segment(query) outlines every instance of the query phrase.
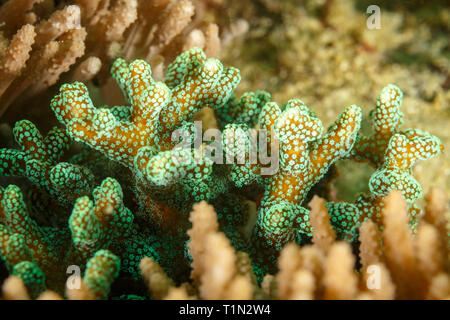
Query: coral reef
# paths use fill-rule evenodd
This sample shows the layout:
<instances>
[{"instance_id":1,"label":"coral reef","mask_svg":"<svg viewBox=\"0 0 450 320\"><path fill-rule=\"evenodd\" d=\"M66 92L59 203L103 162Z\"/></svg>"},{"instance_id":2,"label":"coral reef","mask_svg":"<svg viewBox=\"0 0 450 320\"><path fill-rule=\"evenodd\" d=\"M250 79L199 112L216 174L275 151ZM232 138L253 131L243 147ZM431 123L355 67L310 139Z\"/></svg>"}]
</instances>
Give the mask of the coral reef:
<instances>
[{"instance_id":1,"label":"coral reef","mask_svg":"<svg viewBox=\"0 0 450 320\"><path fill-rule=\"evenodd\" d=\"M449 28L444 19L418 27L415 13L382 11L383 28L375 32L365 27L365 16L358 11L365 1L287 1L256 0L245 4L232 0L97 0L93 1L13 0L0 2L0 213L0 269L4 299L72 300L113 299L442 299L450 298L449 212L445 189L430 188L419 161L438 158L448 140L444 131L443 140L421 129L422 121L408 121L421 113L426 131L438 132L430 123L444 114L448 97L448 61L442 58L449 48L430 32ZM397 53L423 56L423 64L404 65ZM433 48L428 51L412 41L416 27L420 38ZM372 102L376 93L380 93L367 117L359 105ZM428 109L419 113L411 109L420 104ZM430 193L422 199L422 181ZM448 174L444 165L437 184ZM271 93L253 88L270 88Z\"/></svg>"},{"instance_id":2,"label":"coral reef","mask_svg":"<svg viewBox=\"0 0 450 320\"><path fill-rule=\"evenodd\" d=\"M160 287L187 281L189 262L193 260L191 278L199 287L200 296L213 299L252 296L252 288L269 273L275 273L278 254L286 244L293 241L303 245L313 236L314 224L319 231L325 223L310 218L310 211L304 207L309 191L324 177L335 160L348 158L369 162L377 168L370 181L371 195L360 197L355 204L331 201L312 211L317 214L328 210L333 228L326 234L354 239L362 222L372 220L380 225L384 197L392 190L398 190L407 203L412 227L416 224L417 208L412 204L421 194L420 186L411 175L411 167L419 159L427 159L439 153L441 146L438 138L414 129L398 130L403 118L400 109L402 92L392 84L383 89L372 115L375 130L371 137L360 133L361 109L354 105L347 108L324 134L321 121L301 100L291 99L281 109L266 92L247 93L238 98L233 95L240 77L238 69L223 66L218 59L207 58L201 49L195 47L179 55L169 66L163 83L152 80L151 67L143 59L128 63L123 58L116 59L110 71L131 106L94 107L85 85L79 81L63 85L50 104L57 118L65 127L66 131L54 127L44 138L32 123L25 120L17 123L12 133L22 149L1 149L2 175L25 176L61 210L74 206L67 223L63 215L55 225L40 225L32 219L19 188L12 184L1 192L2 226L1 254L13 275L20 277L34 298L46 288L61 294L65 291L66 268L75 264L83 268L82 293L67 292L67 297L107 298L112 283L119 273L137 281L142 271L153 295L160 298L170 292ZM215 110L224 129L220 137L225 151L218 160L206 152L208 143L197 149L194 136L199 133L193 122L194 115L207 105ZM250 135L243 134L251 129L252 124L269 133L259 142L259 149L270 148L279 166L275 172L265 172L267 163L250 161ZM117 180L103 175L116 175L99 161L116 163L121 169L123 182L134 195L130 204L136 209L135 215L125 206L122 188ZM255 225L247 241L243 229L249 218L249 201L255 193L260 194ZM67 162L58 162L71 140L83 143L87 148ZM210 202L219 213L218 220L212 207L195 207L188 220L192 205L203 200ZM225 158L238 155L244 143L244 161L227 162ZM245 262L246 277L232 266ZM225 265L209 265L214 259ZM331 288L326 297L336 297ZM223 246L220 259L214 258ZM93 189L93 184L100 180L101 185ZM338 256L347 249L336 249ZM215 280L218 272L224 276ZM88 199L91 192L95 201ZM216 271L207 273L209 267Z\"/></svg>"}]
</instances>

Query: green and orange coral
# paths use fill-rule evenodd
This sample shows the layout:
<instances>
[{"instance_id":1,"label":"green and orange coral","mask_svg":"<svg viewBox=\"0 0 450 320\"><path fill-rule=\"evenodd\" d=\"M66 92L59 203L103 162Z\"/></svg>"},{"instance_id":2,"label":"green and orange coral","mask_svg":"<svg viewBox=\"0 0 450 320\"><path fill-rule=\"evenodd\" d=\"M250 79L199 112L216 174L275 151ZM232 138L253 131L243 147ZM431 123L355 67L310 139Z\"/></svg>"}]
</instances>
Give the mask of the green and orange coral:
<instances>
[{"instance_id":1,"label":"green and orange coral","mask_svg":"<svg viewBox=\"0 0 450 320\"><path fill-rule=\"evenodd\" d=\"M57 117L67 130L53 129L44 139L32 123L25 120L16 124L14 135L22 150L0 149L1 174L27 177L42 192L64 207L74 208L68 220L55 226L38 224L31 217L19 188L12 185L1 191L0 213L1 223L0 253L7 262L9 270L20 277L25 269L33 270L29 279L24 276L24 281L37 295L46 286L56 291L63 292L67 265L80 265L85 271L83 282L94 298L107 298L112 280L119 275L139 280L139 263L144 256L151 256L177 283L187 279L191 256L186 232L190 228L189 215L194 203L204 200L213 205L218 215L219 229L226 234L235 248L248 253L252 259L254 272L260 281L266 273L275 271L279 251L290 241L308 242L313 232L306 203L312 189L323 179L336 160L345 159L368 162L377 169L369 182L370 194L361 196L353 203L327 202L331 223L339 236L354 238L361 223L369 218L378 222L383 203L381 198L394 189L400 190L409 205L412 225L417 212L412 202L421 196L420 186L412 176L412 167L417 160L431 158L441 150L439 138L413 129L399 131L402 118L400 107L402 92L392 84L384 88L371 115L374 126L374 134L367 137L360 133L362 113L359 106L348 106L325 133L318 116L299 99L291 99L281 109L265 91L249 92L238 98L233 93L241 78L236 68L226 68L216 59L208 59L200 49L194 48L177 57L168 68L164 83L152 80L150 67L143 59L129 63L118 58L110 70L130 105L94 107L85 85L78 82L64 85L50 104ZM198 149L193 141L199 130L193 122L194 115L206 106L213 107L223 131L219 138L226 153L213 158L204 151L215 142L210 140ZM250 132L255 129L265 130L256 147L277 161L275 170L270 171L266 160L250 161L252 140ZM248 200L262 199L258 202L256 223L250 236L244 232L249 216ZM82 152L65 162L59 162L64 151L68 149L70 138L86 147ZM230 156L242 158L236 163L226 161ZM125 198L122 187L132 194ZM102 181L100 186L93 188L98 180Z\"/></svg>"},{"instance_id":2,"label":"green and orange coral","mask_svg":"<svg viewBox=\"0 0 450 320\"><path fill-rule=\"evenodd\" d=\"M23 195L17 186L11 185L1 192L1 222L0 226L1 244L0 251L8 266L12 270L18 270L17 265L26 262L31 264L26 268L34 268L36 275L40 272L45 275L45 284L50 289L61 292L64 288L67 277L66 271L69 265L83 266L101 251L107 249L116 254L124 269L137 279L139 275L137 267L141 258L145 256L150 256L157 260L162 249L160 243L151 237L138 232L133 225L134 216L123 204L121 187L114 179L108 178L98 187L93 190L94 202L86 196L81 197L76 200L68 225L64 228L44 227L39 226L30 216L23 199Z\"/></svg>"},{"instance_id":3,"label":"green and orange coral","mask_svg":"<svg viewBox=\"0 0 450 320\"><path fill-rule=\"evenodd\" d=\"M410 222L414 226L416 222L415 216L420 212L413 202L422 196L422 188L412 175L412 168L417 161L429 159L438 154L444 148L437 137L416 129L398 130L403 121L403 115L400 110L403 95L400 89L393 85L387 85L382 91L376 102L376 107L370 113L374 132L369 136L358 135L356 143L350 154L349 158L359 161L367 162L376 169L369 181L370 195L360 195L354 204L344 203L328 203L333 222L339 231L348 232L355 228L358 224L369 218L380 224L382 203L382 198L392 190L400 190L409 206Z\"/></svg>"}]
</instances>

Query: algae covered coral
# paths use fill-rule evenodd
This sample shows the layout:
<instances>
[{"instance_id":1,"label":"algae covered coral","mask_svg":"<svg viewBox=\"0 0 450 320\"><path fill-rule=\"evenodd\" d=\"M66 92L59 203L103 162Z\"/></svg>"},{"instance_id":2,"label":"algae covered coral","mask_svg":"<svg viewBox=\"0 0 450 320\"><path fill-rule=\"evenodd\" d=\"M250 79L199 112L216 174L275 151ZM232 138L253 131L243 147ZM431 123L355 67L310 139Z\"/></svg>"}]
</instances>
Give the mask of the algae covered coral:
<instances>
[{"instance_id":1,"label":"algae covered coral","mask_svg":"<svg viewBox=\"0 0 450 320\"><path fill-rule=\"evenodd\" d=\"M275 102L268 91L249 91L238 95L241 71L212 57L220 42L216 24L206 24L205 35L199 35L205 22L192 20L200 29L186 30L195 8L207 19L214 19L218 12L209 1L120 1L61 3L11 0L1 7L6 13L19 3L36 16L50 14L50 20L39 22L38 31L65 12L83 13L75 28L97 39L101 29L117 32L116 37L107 32L101 45L79 53L102 60L96 77L71 77L54 92L38 110L51 110L51 120L41 125L42 117L16 121L9 135L6 125L4 135L8 140L0 151L0 173L6 181L0 192L0 253L9 276L3 284L3 298L76 299L185 299L318 298L336 299L449 298L447 201L441 191L433 189L427 198L425 210L414 202L422 196L422 187L412 174L416 161L432 159L444 149L439 138L418 128L403 129L404 115L401 109L404 94L397 85L385 83L379 94L371 93L373 107L367 122L373 130L367 130L363 111L356 104L340 105L340 113L326 130L312 100L310 109L301 99L289 97L281 104ZM337 162L364 162L374 168L366 187L355 200L339 199L334 188ZM152 27L136 12L163 12L165 18ZM5 48L3 66L10 66L12 48L19 39L13 38ZM380 273L380 286L371 287L369 279L374 268ZM4 104L4 108L23 108L19 100ZM111 105L118 87L124 96ZM154 34L147 41L142 37L149 28ZM171 25L179 17L186 17L182 25ZM112 15L120 25L107 26ZM11 86L16 75L5 73ZM219 25L232 29L232 25L216 19ZM14 113L7 113L4 119L15 119ZM110 68L111 77L100 69ZM207 121L204 110L212 110Z\"/></svg>"}]
</instances>

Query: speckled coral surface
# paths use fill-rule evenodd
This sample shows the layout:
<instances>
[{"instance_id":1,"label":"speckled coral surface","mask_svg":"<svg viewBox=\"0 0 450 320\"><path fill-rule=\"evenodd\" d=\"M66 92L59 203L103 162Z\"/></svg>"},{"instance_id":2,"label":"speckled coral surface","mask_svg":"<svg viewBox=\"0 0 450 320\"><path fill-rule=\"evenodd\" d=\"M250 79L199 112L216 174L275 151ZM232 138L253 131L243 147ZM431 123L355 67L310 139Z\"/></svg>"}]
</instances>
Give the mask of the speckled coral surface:
<instances>
[{"instance_id":1,"label":"speckled coral surface","mask_svg":"<svg viewBox=\"0 0 450 320\"><path fill-rule=\"evenodd\" d=\"M366 7L365 1L327 1L311 0L300 3L289 0L280 3L272 1L260 1L266 6L255 3L239 10L235 0L227 0L228 5L234 9L233 15L247 20L250 25L249 31L243 38L240 46L228 47L223 59L226 63L232 61L241 71L243 80L238 89L244 91L250 88L266 88L276 102L283 103L294 97L299 98L314 109L326 126L347 106L355 104L361 107L364 115L362 130L369 131L368 113L373 108L377 95L385 84L394 83L402 89L404 96L402 107L405 121L402 128L420 128L440 138L445 150L437 157L425 162L419 162L414 169L416 177L426 191L433 186L443 187L450 193L450 157L448 151L450 147L450 101L449 78L450 63L447 39L443 35L448 34L450 7L422 4L409 10L400 3L380 4L381 28L369 30L366 25L366 14L361 10ZM339 198L352 201L358 192L365 190L372 171L368 166L345 162L339 162L342 174L335 183Z\"/></svg>"}]
</instances>

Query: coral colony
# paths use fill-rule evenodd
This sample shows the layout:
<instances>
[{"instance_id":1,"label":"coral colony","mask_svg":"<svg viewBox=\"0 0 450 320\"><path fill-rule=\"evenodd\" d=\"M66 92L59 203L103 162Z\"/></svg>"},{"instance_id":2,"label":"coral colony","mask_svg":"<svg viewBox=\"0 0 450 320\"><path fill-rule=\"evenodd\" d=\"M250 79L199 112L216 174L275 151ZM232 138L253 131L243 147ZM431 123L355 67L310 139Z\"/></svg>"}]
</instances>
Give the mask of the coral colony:
<instances>
[{"instance_id":1,"label":"coral colony","mask_svg":"<svg viewBox=\"0 0 450 320\"><path fill-rule=\"evenodd\" d=\"M34 186L31 196L34 201L32 210L26 203L19 187L10 185L0 191L0 252L10 273L23 281L30 297L35 298L44 292L75 297L77 290L67 289L68 266L80 266L82 274L80 285L85 298L108 299L111 286L118 277L132 282L144 281L149 286L152 298L164 298L170 286L172 296L187 294L200 282L200 296L212 298L229 298L247 275L256 284L267 284L268 275L280 272L276 277L283 277L283 253L276 267L280 251L291 241L303 246L317 236L311 212L318 210L309 193L316 184L330 183L327 173L337 160L343 159L367 162L376 169L369 182L370 193L359 196L354 203L321 200L319 212L327 212L336 237L357 243L361 228L383 229L382 217L386 196L393 190L399 191L400 202L404 201L411 231L416 228L419 209L413 202L422 196L421 187L411 174L416 160L426 160L438 154L443 147L438 138L416 129L400 130L403 116L400 110L403 93L394 85L388 85L382 90L370 115L373 129L369 137L361 133L361 109L355 105L347 107L332 125L325 131L319 117L299 99L292 99L280 107L266 91L248 92L237 98L233 92L240 81L239 69L224 66L217 59L207 58L201 49L193 48L181 54L169 65L163 82L154 81L149 64L142 60L127 61L119 57L113 64L110 72L128 101L127 106L93 106L86 86L80 82L64 84L51 102L51 107L62 126L53 128L44 137L32 122L25 120L16 123L12 132L20 149L0 149L0 175L27 177ZM211 247L215 242L219 248L225 246L224 257L237 253L221 286L213 281L209 282L205 254L214 257ZM222 134L198 143L198 128L193 121L194 115L207 105L214 109ZM250 209L247 199L257 199L257 215L253 230L247 230ZM75 141L84 146L65 162L61 160ZM331 248L329 259L349 249L340 245ZM122 298L138 298L130 285L130 290L123 290ZM249 132L254 129L266 133L253 140ZM246 261L246 272L233 265L236 261ZM268 157L251 157L252 148ZM280 282L279 297L287 297ZM158 281L166 284L154 289Z\"/></svg>"}]
</instances>

